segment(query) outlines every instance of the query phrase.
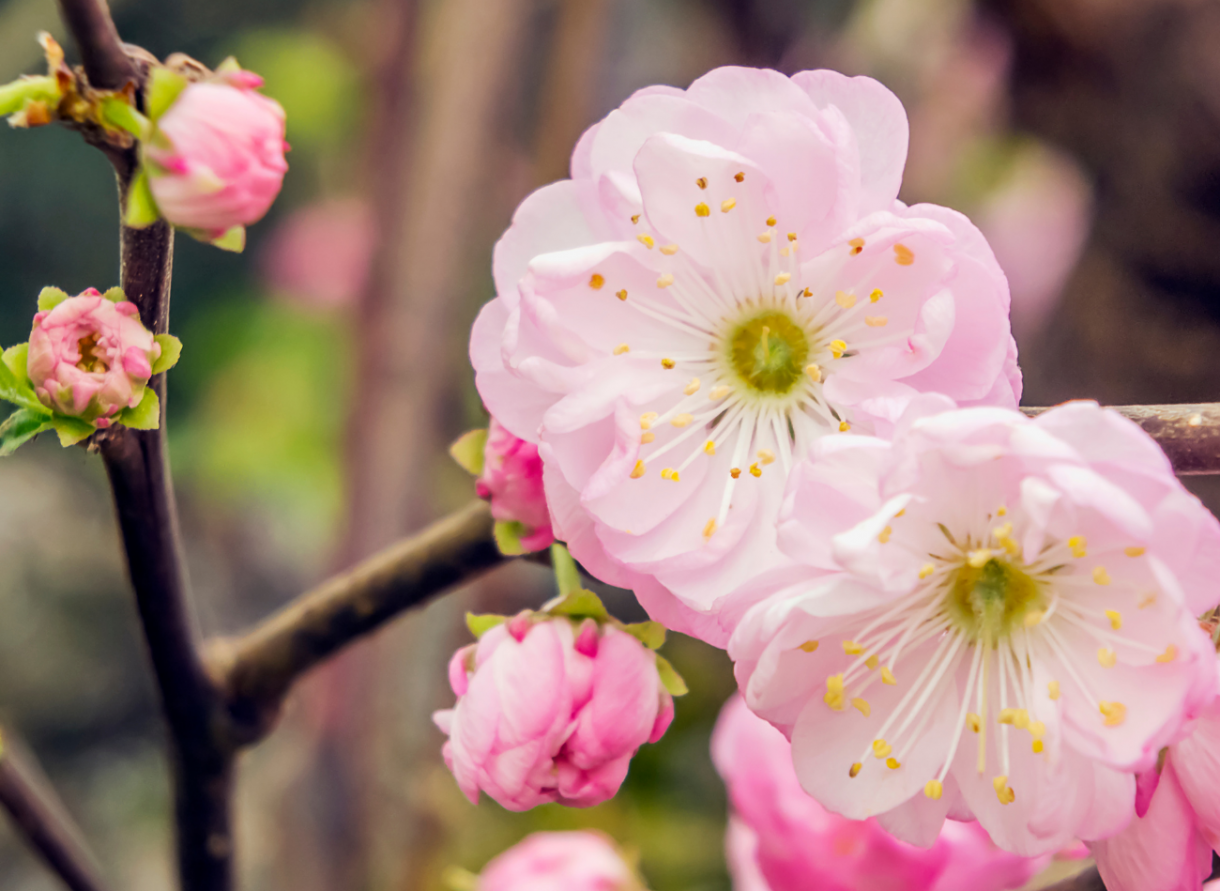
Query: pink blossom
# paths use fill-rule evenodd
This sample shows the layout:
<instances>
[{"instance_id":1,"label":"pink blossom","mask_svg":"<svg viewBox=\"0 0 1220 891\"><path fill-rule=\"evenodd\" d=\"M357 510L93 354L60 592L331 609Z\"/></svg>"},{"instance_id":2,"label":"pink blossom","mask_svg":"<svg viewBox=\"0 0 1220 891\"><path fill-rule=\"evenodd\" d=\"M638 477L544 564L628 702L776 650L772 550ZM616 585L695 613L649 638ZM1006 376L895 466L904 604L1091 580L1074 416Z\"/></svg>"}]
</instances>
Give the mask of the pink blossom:
<instances>
[{"instance_id":1,"label":"pink blossom","mask_svg":"<svg viewBox=\"0 0 1220 891\"><path fill-rule=\"evenodd\" d=\"M28 374L40 401L61 414L82 418L101 427L109 426L112 417L122 410L139 405L152 372L152 364L162 353L152 334L140 321L137 307L129 301L113 302L92 288L35 315L29 343Z\"/></svg>"},{"instance_id":2,"label":"pink blossom","mask_svg":"<svg viewBox=\"0 0 1220 891\"><path fill-rule=\"evenodd\" d=\"M264 274L271 288L307 305L321 307L346 306L355 302L363 290L367 281L375 233L375 222L367 205L357 199L336 199L323 201L295 212L276 227L267 241L262 260Z\"/></svg>"},{"instance_id":3,"label":"pink blossom","mask_svg":"<svg viewBox=\"0 0 1220 891\"><path fill-rule=\"evenodd\" d=\"M546 186L525 200L495 251L496 298L483 309L472 331L471 354L483 402L512 433L539 446L556 534L592 573L609 582L632 587L656 620L716 643L727 641L723 598L735 587L767 567L787 562L775 546L774 520L789 471L815 441L841 431L884 432L918 392L941 391L965 404L1016 405L1020 388L1005 279L982 235L963 215L930 204L908 207L896 199L907 149L907 119L898 99L875 80L816 70L788 78L774 71L722 67L684 90L657 86L640 91L582 136L572 159L572 179Z\"/></svg>"},{"instance_id":4,"label":"pink blossom","mask_svg":"<svg viewBox=\"0 0 1220 891\"><path fill-rule=\"evenodd\" d=\"M937 829L946 815L977 818L999 846L1028 857L1060 849L1076 838L1095 840L1122 830L1132 812L1136 773L1154 765L1159 749L1177 740L1187 719L1214 694L1216 667L1210 640L1193 618L1217 601L1220 524L1177 480L1165 455L1137 425L1093 403L1071 402L1032 419L1004 409L950 410L944 397L922 397L889 442L861 436L823 440L793 474L781 516L779 544L800 567L754 581L743 596L754 601L729 645L749 707L788 734L801 785L830 810L855 819L882 814L890 830L911 841Z\"/></svg>"},{"instance_id":5,"label":"pink blossom","mask_svg":"<svg viewBox=\"0 0 1220 891\"><path fill-rule=\"evenodd\" d=\"M477 891L639 891L641 887L634 873L611 842L599 833L588 831L535 833L489 862L478 880Z\"/></svg>"},{"instance_id":6,"label":"pink blossom","mask_svg":"<svg viewBox=\"0 0 1220 891\"><path fill-rule=\"evenodd\" d=\"M782 733L751 713L742 700L735 696L723 709L712 738L713 759L727 785L733 813L726 842L737 891L802 891L811 887L824 891L878 891L901 888L905 891L959 891L966 888L991 891L1020 887L1045 865L1049 858L1023 858L998 849L978 824L946 821L940 831L920 840L929 846L919 847L893 838L879 819L848 820L827 811L802 789L792 765L791 746Z\"/></svg>"},{"instance_id":7,"label":"pink blossom","mask_svg":"<svg viewBox=\"0 0 1220 891\"><path fill-rule=\"evenodd\" d=\"M484 454L484 469L475 486L479 497L490 500L492 516L499 521L518 522L525 528L520 542L524 550L532 552L548 547L554 540L549 512L543 488L543 472L537 446L515 436L493 418L490 423Z\"/></svg>"},{"instance_id":8,"label":"pink blossom","mask_svg":"<svg viewBox=\"0 0 1220 891\"><path fill-rule=\"evenodd\" d=\"M486 632L477 644L458 650L450 664L450 683L459 700L453 709L436 712L433 720L450 737L442 752L465 795L476 804L480 788L508 810L521 811L551 801L584 808L612 798L625 778L631 758L642 743L659 741L673 717L673 700L660 682L654 654L627 632L587 620L577 629L568 618L534 620L523 614Z\"/></svg>"},{"instance_id":9,"label":"pink blossom","mask_svg":"<svg viewBox=\"0 0 1220 891\"><path fill-rule=\"evenodd\" d=\"M157 134L144 144L145 157L149 160L150 186L160 212L172 224L218 237L233 227L251 224L262 218L278 194L287 169L284 112L278 103L254 91L262 81L246 71L241 78L189 84L157 122Z\"/></svg>"},{"instance_id":10,"label":"pink blossom","mask_svg":"<svg viewBox=\"0 0 1220 891\"><path fill-rule=\"evenodd\" d=\"M1220 700L1214 700L1201 715L1190 736L1168 747L1158 765L1139 777L1135 817L1121 833L1090 846L1108 891L1196 891L1211 873L1213 849L1220 847L1220 756Z\"/></svg>"}]
</instances>

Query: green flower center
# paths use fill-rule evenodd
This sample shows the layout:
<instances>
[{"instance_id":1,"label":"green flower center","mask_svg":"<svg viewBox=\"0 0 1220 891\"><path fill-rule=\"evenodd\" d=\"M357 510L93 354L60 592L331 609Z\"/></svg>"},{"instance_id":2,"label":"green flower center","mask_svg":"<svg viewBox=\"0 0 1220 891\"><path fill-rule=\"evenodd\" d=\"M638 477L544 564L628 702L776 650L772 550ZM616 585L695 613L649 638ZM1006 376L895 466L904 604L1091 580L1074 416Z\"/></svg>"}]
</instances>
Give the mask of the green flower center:
<instances>
[{"instance_id":1,"label":"green flower center","mask_svg":"<svg viewBox=\"0 0 1220 891\"><path fill-rule=\"evenodd\" d=\"M732 368L739 379L755 392L771 395L782 395L791 391L801 381L810 352L809 340L805 331L784 312L767 310L747 319L736 326L726 339L728 358Z\"/></svg>"},{"instance_id":2,"label":"green flower center","mask_svg":"<svg viewBox=\"0 0 1220 891\"><path fill-rule=\"evenodd\" d=\"M1027 614L1045 609L1046 599L1040 584L1028 574L1008 561L992 558L977 568L967 563L955 571L949 578L949 592L945 602L946 613L970 641L982 640L992 643L1006 639L1015 630L1024 626Z\"/></svg>"}]
</instances>

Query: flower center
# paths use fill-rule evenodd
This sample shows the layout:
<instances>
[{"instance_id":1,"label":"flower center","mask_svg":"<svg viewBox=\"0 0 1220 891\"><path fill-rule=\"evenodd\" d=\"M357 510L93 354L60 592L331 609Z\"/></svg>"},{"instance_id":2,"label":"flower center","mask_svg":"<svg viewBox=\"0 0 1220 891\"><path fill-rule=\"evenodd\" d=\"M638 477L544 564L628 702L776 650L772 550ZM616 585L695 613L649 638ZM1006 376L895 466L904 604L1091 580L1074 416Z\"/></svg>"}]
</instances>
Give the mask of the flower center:
<instances>
[{"instance_id":1,"label":"flower center","mask_svg":"<svg viewBox=\"0 0 1220 891\"><path fill-rule=\"evenodd\" d=\"M97 336L94 332L77 341L81 359L76 363L76 367L84 371L94 373L104 373L109 370L109 366L104 357L99 351Z\"/></svg>"},{"instance_id":2,"label":"flower center","mask_svg":"<svg viewBox=\"0 0 1220 891\"><path fill-rule=\"evenodd\" d=\"M981 640L993 643L1007 639L1016 629L1024 627L1025 618L1031 611L1045 609L1046 599L1040 584L1022 569L1007 560L992 557L976 567L969 559L949 577L943 609L953 624L971 642Z\"/></svg>"},{"instance_id":3,"label":"flower center","mask_svg":"<svg viewBox=\"0 0 1220 891\"><path fill-rule=\"evenodd\" d=\"M735 374L747 387L761 394L785 395L803 381L804 371L810 352L809 340L804 329L786 313L778 310L765 310L738 324L725 339L725 347L730 366Z\"/></svg>"}]
</instances>

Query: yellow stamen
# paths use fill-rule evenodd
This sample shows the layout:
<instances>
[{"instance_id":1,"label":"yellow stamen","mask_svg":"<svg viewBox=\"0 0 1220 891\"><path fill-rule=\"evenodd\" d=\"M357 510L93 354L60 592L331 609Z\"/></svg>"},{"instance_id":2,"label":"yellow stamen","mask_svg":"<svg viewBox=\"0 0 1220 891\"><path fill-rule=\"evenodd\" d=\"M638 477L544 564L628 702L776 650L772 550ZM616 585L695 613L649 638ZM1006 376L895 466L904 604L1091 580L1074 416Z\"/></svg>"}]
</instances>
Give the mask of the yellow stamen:
<instances>
[{"instance_id":1,"label":"yellow stamen","mask_svg":"<svg viewBox=\"0 0 1220 891\"><path fill-rule=\"evenodd\" d=\"M860 762L856 762L851 765L849 772L849 777L854 778L858 775L863 766Z\"/></svg>"},{"instance_id":2,"label":"yellow stamen","mask_svg":"<svg viewBox=\"0 0 1220 891\"><path fill-rule=\"evenodd\" d=\"M875 739L872 744L872 749L874 756L879 759L885 758L892 753L892 748L884 739Z\"/></svg>"},{"instance_id":3,"label":"yellow stamen","mask_svg":"<svg viewBox=\"0 0 1220 891\"><path fill-rule=\"evenodd\" d=\"M967 556L967 563L973 568L982 568L992 558L993 553L990 549L982 548L970 552Z\"/></svg>"},{"instance_id":4,"label":"yellow stamen","mask_svg":"<svg viewBox=\"0 0 1220 891\"><path fill-rule=\"evenodd\" d=\"M802 293L804 297L811 297L813 296L811 288L807 287Z\"/></svg>"},{"instance_id":5,"label":"yellow stamen","mask_svg":"<svg viewBox=\"0 0 1220 891\"><path fill-rule=\"evenodd\" d=\"M931 563L926 563L920 570L918 576L920 580L926 579L935 573L935 566Z\"/></svg>"},{"instance_id":6,"label":"yellow stamen","mask_svg":"<svg viewBox=\"0 0 1220 891\"><path fill-rule=\"evenodd\" d=\"M886 526L878 536L878 541L883 544L888 543L889 540L892 534L892 527Z\"/></svg>"},{"instance_id":7,"label":"yellow stamen","mask_svg":"<svg viewBox=\"0 0 1220 891\"><path fill-rule=\"evenodd\" d=\"M941 781L933 779L925 783L924 792L927 798L934 800L938 800L942 797L943 791L943 785Z\"/></svg>"},{"instance_id":8,"label":"yellow stamen","mask_svg":"<svg viewBox=\"0 0 1220 891\"><path fill-rule=\"evenodd\" d=\"M797 233L793 232L787 233L787 238L789 242L796 242L798 238Z\"/></svg>"},{"instance_id":9,"label":"yellow stamen","mask_svg":"<svg viewBox=\"0 0 1220 891\"><path fill-rule=\"evenodd\" d=\"M736 205L736 200L732 198L724 200L721 204L721 210L723 213L727 213L733 209Z\"/></svg>"},{"instance_id":10,"label":"yellow stamen","mask_svg":"<svg viewBox=\"0 0 1220 891\"><path fill-rule=\"evenodd\" d=\"M881 671L881 678L883 683L889 685L896 685L897 681L891 670L888 666L882 666Z\"/></svg>"},{"instance_id":11,"label":"yellow stamen","mask_svg":"<svg viewBox=\"0 0 1220 891\"><path fill-rule=\"evenodd\" d=\"M653 248L655 244L655 240L649 234L642 233L637 236L638 241L649 249Z\"/></svg>"},{"instance_id":12,"label":"yellow stamen","mask_svg":"<svg viewBox=\"0 0 1220 891\"><path fill-rule=\"evenodd\" d=\"M827 692L824 696L824 701L834 710L841 711L844 707L844 687L842 674L837 674L826 677Z\"/></svg>"},{"instance_id":13,"label":"yellow stamen","mask_svg":"<svg viewBox=\"0 0 1220 891\"><path fill-rule=\"evenodd\" d=\"M981 720L980 716L974 713L968 713L967 718L967 725L970 730L977 733L981 730Z\"/></svg>"},{"instance_id":14,"label":"yellow stamen","mask_svg":"<svg viewBox=\"0 0 1220 891\"><path fill-rule=\"evenodd\" d=\"M628 293L626 289L622 289L615 293L617 297L621 301L627 301Z\"/></svg>"},{"instance_id":15,"label":"yellow stamen","mask_svg":"<svg viewBox=\"0 0 1220 891\"><path fill-rule=\"evenodd\" d=\"M1122 626L1122 618L1121 613L1116 610L1106 610L1105 615L1109 620L1113 630L1120 630Z\"/></svg>"},{"instance_id":16,"label":"yellow stamen","mask_svg":"<svg viewBox=\"0 0 1220 891\"><path fill-rule=\"evenodd\" d=\"M879 663L879 659L877 655L873 654L866 659L865 664L869 670L875 670Z\"/></svg>"},{"instance_id":17,"label":"yellow stamen","mask_svg":"<svg viewBox=\"0 0 1220 891\"><path fill-rule=\"evenodd\" d=\"M716 530L717 525L716 520L713 518L709 519L703 530L703 537L706 539L710 539Z\"/></svg>"},{"instance_id":18,"label":"yellow stamen","mask_svg":"<svg viewBox=\"0 0 1220 891\"><path fill-rule=\"evenodd\" d=\"M1056 680L1052 680L1048 682L1048 695L1051 700L1058 700L1060 693L1060 683Z\"/></svg>"},{"instance_id":19,"label":"yellow stamen","mask_svg":"<svg viewBox=\"0 0 1220 891\"><path fill-rule=\"evenodd\" d=\"M862 716L869 717L871 713L871 708L869 703L862 698L857 697L852 699L852 705L864 715Z\"/></svg>"},{"instance_id":20,"label":"yellow stamen","mask_svg":"<svg viewBox=\"0 0 1220 891\"><path fill-rule=\"evenodd\" d=\"M841 421L839 425L839 432L848 432L850 429L850 424L846 421Z\"/></svg>"},{"instance_id":21,"label":"yellow stamen","mask_svg":"<svg viewBox=\"0 0 1220 891\"><path fill-rule=\"evenodd\" d=\"M674 280L674 276L668 272L660 276L657 280L657 288L666 288L673 284Z\"/></svg>"},{"instance_id":22,"label":"yellow stamen","mask_svg":"<svg viewBox=\"0 0 1220 891\"><path fill-rule=\"evenodd\" d=\"M641 217L641 214L635 214L630 217L632 224L638 224Z\"/></svg>"},{"instance_id":23,"label":"yellow stamen","mask_svg":"<svg viewBox=\"0 0 1220 891\"><path fill-rule=\"evenodd\" d=\"M767 449L760 449L757 453L757 457L759 458L759 462L764 466L771 464L775 461L775 456L773 452Z\"/></svg>"},{"instance_id":24,"label":"yellow stamen","mask_svg":"<svg viewBox=\"0 0 1220 891\"><path fill-rule=\"evenodd\" d=\"M711 455L715 455L715 444L713 440L708 440L705 444L703 449L706 454Z\"/></svg>"},{"instance_id":25,"label":"yellow stamen","mask_svg":"<svg viewBox=\"0 0 1220 891\"><path fill-rule=\"evenodd\" d=\"M641 444L647 444L653 442L655 439L655 433L650 431L642 434L640 438Z\"/></svg>"},{"instance_id":26,"label":"yellow stamen","mask_svg":"<svg viewBox=\"0 0 1220 891\"><path fill-rule=\"evenodd\" d=\"M685 395L692 395L700 389L701 383L700 378L694 377L683 390Z\"/></svg>"},{"instance_id":27,"label":"yellow stamen","mask_svg":"<svg viewBox=\"0 0 1220 891\"><path fill-rule=\"evenodd\" d=\"M1039 610L1031 610L1024 616L1024 627L1031 628L1041 623L1045 615L1045 611Z\"/></svg>"},{"instance_id":28,"label":"yellow stamen","mask_svg":"<svg viewBox=\"0 0 1220 891\"><path fill-rule=\"evenodd\" d=\"M646 412L640 416L640 425L641 429L646 430L650 429L652 423L656 421L659 416L657 412Z\"/></svg>"},{"instance_id":29,"label":"yellow stamen","mask_svg":"<svg viewBox=\"0 0 1220 891\"><path fill-rule=\"evenodd\" d=\"M888 322L888 316L866 316L864 321L867 326L872 327L884 327Z\"/></svg>"},{"instance_id":30,"label":"yellow stamen","mask_svg":"<svg viewBox=\"0 0 1220 891\"><path fill-rule=\"evenodd\" d=\"M915 258L913 252L903 244L895 244L893 248L895 255L895 259L898 265L909 266L913 264Z\"/></svg>"},{"instance_id":31,"label":"yellow stamen","mask_svg":"<svg viewBox=\"0 0 1220 891\"><path fill-rule=\"evenodd\" d=\"M761 467L756 463L752 463L749 468L749 472L755 477L760 477L762 472Z\"/></svg>"},{"instance_id":32,"label":"yellow stamen","mask_svg":"<svg viewBox=\"0 0 1220 891\"><path fill-rule=\"evenodd\" d=\"M671 256L677 253L679 249L678 245L674 244L670 244L661 247L660 249L662 254L669 256Z\"/></svg>"},{"instance_id":33,"label":"yellow stamen","mask_svg":"<svg viewBox=\"0 0 1220 891\"><path fill-rule=\"evenodd\" d=\"M1104 718L1104 724L1109 727L1118 726L1124 722L1127 710L1125 705L1116 701L1101 701L1099 704L1099 709Z\"/></svg>"},{"instance_id":34,"label":"yellow stamen","mask_svg":"<svg viewBox=\"0 0 1220 891\"><path fill-rule=\"evenodd\" d=\"M621 355L629 352L630 348L627 343L621 343L614 348L613 353L615 355Z\"/></svg>"},{"instance_id":35,"label":"yellow stamen","mask_svg":"<svg viewBox=\"0 0 1220 891\"><path fill-rule=\"evenodd\" d=\"M735 181L739 183L743 181L745 177L744 172L739 172L734 175Z\"/></svg>"},{"instance_id":36,"label":"yellow stamen","mask_svg":"<svg viewBox=\"0 0 1220 891\"><path fill-rule=\"evenodd\" d=\"M820 382L822 378L820 367L816 364L811 363L805 367L804 372L815 382Z\"/></svg>"},{"instance_id":37,"label":"yellow stamen","mask_svg":"<svg viewBox=\"0 0 1220 891\"><path fill-rule=\"evenodd\" d=\"M1155 661L1159 663L1168 663L1174 661L1176 658L1177 653L1176 646L1172 643L1168 645L1163 653L1157 656Z\"/></svg>"},{"instance_id":38,"label":"yellow stamen","mask_svg":"<svg viewBox=\"0 0 1220 891\"><path fill-rule=\"evenodd\" d=\"M670 469L670 474L669 479L675 482L680 481L679 472L675 469ZM662 477L665 478L665 474L663 470Z\"/></svg>"},{"instance_id":39,"label":"yellow stamen","mask_svg":"<svg viewBox=\"0 0 1220 891\"><path fill-rule=\"evenodd\" d=\"M772 234L769 232L762 232L757 237L758 241L765 244L770 242L772 239Z\"/></svg>"},{"instance_id":40,"label":"yellow stamen","mask_svg":"<svg viewBox=\"0 0 1220 891\"><path fill-rule=\"evenodd\" d=\"M696 185L701 189L707 189L708 181L706 177L699 177L696 181Z\"/></svg>"},{"instance_id":41,"label":"yellow stamen","mask_svg":"<svg viewBox=\"0 0 1220 891\"><path fill-rule=\"evenodd\" d=\"M769 216L766 221L766 226L772 227L776 226L777 222L776 218L772 216Z\"/></svg>"},{"instance_id":42,"label":"yellow stamen","mask_svg":"<svg viewBox=\"0 0 1220 891\"><path fill-rule=\"evenodd\" d=\"M892 757L888 757L886 761L887 767L891 769L898 769L901 765L896 758Z\"/></svg>"},{"instance_id":43,"label":"yellow stamen","mask_svg":"<svg viewBox=\"0 0 1220 891\"><path fill-rule=\"evenodd\" d=\"M696 215L700 217L708 217L710 214L710 209L707 204L702 202L696 205L695 210Z\"/></svg>"},{"instance_id":44,"label":"yellow stamen","mask_svg":"<svg viewBox=\"0 0 1220 891\"><path fill-rule=\"evenodd\" d=\"M668 370L674 368L676 363L673 359L669 358L662 358L661 363L662 367Z\"/></svg>"},{"instance_id":45,"label":"yellow stamen","mask_svg":"<svg viewBox=\"0 0 1220 891\"><path fill-rule=\"evenodd\" d=\"M1074 557L1079 558L1084 558L1087 554L1087 542L1084 536L1074 536L1069 538L1068 543L1068 547L1072 552Z\"/></svg>"},{"instance_id":46,"label":"yellow stamen","mask_svg":"<svg viewBox=\"0 0 1220 891\"><path fill-rule=\"evenodd\" d=\"M783 272L775 276L774 283L778 286L786 284L791 278L791 273Z\"/></svg>"},{"instance_id":47,"label":"yellow stamen","mask_svg":"<svg viewBox=\"0 0 1220 891\"><path fill-rule=\"evenodd\" d=\"M800 645L799 649L807 653L812 653L816 651L820 644L818 640L809 640Z\"/></svg>"},{"instance_id":48,"label":"yellow stamen","mask_svg":"<svg viewBox=\"0 0 1220 891\"><path fill-rule=\"evenodd\" d=\"M997 516L1005 516L1007 512L1006 506L1002 505L997 508L996 513Z\"/></svg>"},{"instance_id":49,"label":"yellow stamen","mask_svg":"<svg viewBox=\"0 0 1220 891\"><path fill-rule=\"evenodd\" d=\"M1135 558L1143 555L1146 551L1145 547L1135 546L1125 547L1123 552L1129 557Z\"/></svg>"},{"instance_id":50,"label":"yellow stamen","mask_svg":"<svg viewBox=\"0 0 1220 891\"><path fill-rule=\"evenodd\" d=\"M719 401L731 393L731 387L724 385L719 385L711 390L708 397L713 401Z\"/></svg>"},{"instance_id":51,"label":"yellow stamen","mask_svg":"<svg viewBox=\"0 0 1220 891\"><path fill-rule=\"evenodd\" d=\"M853 256L858 255L863 249L865 245L865 240L862 238L855 238L849 241L850 253Z\"/></svg>"},{"instance_id":52,"label":"yellow stamen","mask_svg":"<svg viewBox=\"0 0 1220 891\"><path fill-rule=\"evenodd\" d=\"M635 479L641 478L646 472L646 466L642 460L637 460L636 464L630 475L630 478Z\"/></svg>"},{"instance_id":53,"label":"yellow stamen","mask_svg":"<svg viewBox=\"0 0 1220 891\"><path fill-rule=\"evenodd\" d=\"M1103 647L1098 650L1097 656L1099 664L1105 668L1112 668L1116 663L1116 652L1112 649Z\"/></svg>"},{"instance_id":54,"label":"yellow stamen","mask_svg":"<svg viewBox=\"0 0 1220 891\"><path fill-rule=\"evenodd\" d=\"M1111 580L1107 572L1104 567L1099 565L1099 566L1094 567L1092 574L1094 582L1099 585L1105 586L1110 584Z\"/></svg>"},{"instance_id":55,"label":"yellow stamen","mask_svg":"<svg viewBox=\"0 0 1220 891\"><path fill-rule=\"evenodd\" d=\"M605 283L605 279L600 273L594 273L589 280L589 287L595 290L602 288Z\"/></svg>"},{"instance_id":56,"label":"yellow stamen","mask_svg":"<svg viewBox=\"0 0 1220 891\"><path fill-rule=\"evenodd\" d=\"M856 295L840 290L835 293L835 302L841 307L846 309L852 307L856 302Z\"/></svg>"},{"instance_id":57,"label":"yellow stamen","mask_svg":"<svg viewBox=\"0 0 1220 891\"><path fill-rule=\"evenodd\" d=\"M693 416L688 413L678 413L670 422L672 426L679 428L685 427L693 420Z\"/></svg>"},{"instance_id":58,"label":"yellow stamen","mask_svg":"<svg viewBox=\"0 0 1220 891\"><path fill-rule=\"evenodd\" d=\"M1011 788L1007 786L1007 776L1001 775L993 778L993 787L1001 804L1010 804L1015 798L1015 794Z\"/></svg>"},{"instance_id":59,"label":"yellow stamen","mask_svg":"<svg viewBox=\"0 0 1220 891\"><path fill-rule=\"evenodd\" d=\"M733 479L738 479L741 474L740 468L734 468L730 469L730 474Z\"/></svg>"},{"instance_id":60,"label":"yellow stamen","mask_svg":"<svg viewBox=\"0 0 1220 891\"><path fill-rule=\"evenodd\" d=\"M858 655L863 653L864 649L862 645L855 641L849 640L844 640L842 643L843 650L848 655Z\"/></svg>"},{"instance_id":61,"label":"yellow stamen","mask_svg":"<svg viewBox=\"0 0 1220 891\"><path fill-rule=\"evenodd\" d=\"M1031 746L1033 753L1038 754L1042 753L1044 746L1043 740L1039 739L1034 739L1031 744Z\"/></svg>"},{"instance_id":62,"label":"yellow stamen","mask_svg":"<svg viewBox=\"0 0 1220 891\"><path fill-rule=\"evenodd\" d=\"M833 358L838 359L842 357L847 348L845 341L838 339L834 339L829 345Z\"/></svg>"},{"instance_id":63,"label":"yellow stamen","mask_svg":"<svg viewBox=\"0 0 1220 891\"><path fill-rule=\"evenodd\" d=\"M871 302L876 303L885 295L881 289L874 289L869 296Z\"/></svg>"}]
</instances>

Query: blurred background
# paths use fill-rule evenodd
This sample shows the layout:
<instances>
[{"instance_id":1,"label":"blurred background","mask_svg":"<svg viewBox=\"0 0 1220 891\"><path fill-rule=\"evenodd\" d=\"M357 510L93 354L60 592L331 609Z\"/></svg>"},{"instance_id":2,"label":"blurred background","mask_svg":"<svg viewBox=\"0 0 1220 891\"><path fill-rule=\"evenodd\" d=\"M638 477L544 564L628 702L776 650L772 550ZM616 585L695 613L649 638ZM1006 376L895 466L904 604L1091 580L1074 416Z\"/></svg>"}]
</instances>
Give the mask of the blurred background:
<instances>
[{"instance_id":1,"label":"blurred background","mask_svg":"<svg viewBox=\"0 0 1220 891\"><path fill-rule=\"evenodd\" d=\"M179 238L171 326L187 348L170 384L169 435L191 572L206 632L235 632L324 576L466 502L474 487L443 450L462 431L485 423L465 354L469 323L492 292L489 253L517 203L535 187L564 176L580 132L645 84L685 85L713 66L831 67L878 77L905 101L913 131L903 199L949 204L970 214L986 232L1012 284L1014 323L1031 406L1084 396L1112 403L1212 401L1220 389L1220 3L1203 0L252 0L111 0L121 34L162 57L181 50L212 66L234 54L287 109L291 167L282 198L237 257ZM517 564L398 623L309 678L294 697L277 734L242 761L239 815L242 887L251 891L433 891L448 864L476 871L492 856L537 828L600 827L636 853L654 891L728 891L721 847L726 803L706 750L712 722L734 684L725 655L675 635L665 651L692 686L666 739L641 751L618 798L586 812L547 806L522 815L467 803L442 765L431 711L451 704L444 660L467 639L463 610L508 612L541 603L553 590L545 569ZM94 842L117 889L155 891L171 887L166 781L161 736L99 461L42 441L0 464L0 720L31 746ZM71 292L118 283L114 181L105 159L68 132L0 132L0 344L25 340L38 289L52 283ZM0 83L42 67L34 34L45 27L66 43L52 0L0 0ZM31 891L58 887L0 824L0 888ZM623 620L640 617L630 597L607 595ZM1220 489L1203 479L1194 488L1214 506Z\"/></svg>"}]
</instances>

